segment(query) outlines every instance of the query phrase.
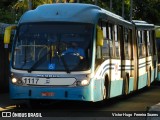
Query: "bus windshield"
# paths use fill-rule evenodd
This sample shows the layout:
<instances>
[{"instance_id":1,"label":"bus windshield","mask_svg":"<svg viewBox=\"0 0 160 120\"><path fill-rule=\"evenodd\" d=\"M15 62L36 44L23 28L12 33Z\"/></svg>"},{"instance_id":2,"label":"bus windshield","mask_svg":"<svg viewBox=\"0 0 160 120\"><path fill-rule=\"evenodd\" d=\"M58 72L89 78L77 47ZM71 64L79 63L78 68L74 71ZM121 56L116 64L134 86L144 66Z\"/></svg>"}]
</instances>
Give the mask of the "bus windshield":
<instances>
[{"instance_id":1,"label":"bus windshield","mask_svg":"<svg viewBox=\"0 0 160 120\"><path fill-rule=\"evenodd\" d=\"M80 23L53 23L42 22L40 23L27 23L20 25L17 31L17 34L15 38L13 56L13 68L23 70L27 70L28 72L35 71L64 71L68 72L73 71L87 70L90 68L91 62L91 55L92 47L91 43L93 34L93 26L92 24Z\"/></svg>"}]
</instances>

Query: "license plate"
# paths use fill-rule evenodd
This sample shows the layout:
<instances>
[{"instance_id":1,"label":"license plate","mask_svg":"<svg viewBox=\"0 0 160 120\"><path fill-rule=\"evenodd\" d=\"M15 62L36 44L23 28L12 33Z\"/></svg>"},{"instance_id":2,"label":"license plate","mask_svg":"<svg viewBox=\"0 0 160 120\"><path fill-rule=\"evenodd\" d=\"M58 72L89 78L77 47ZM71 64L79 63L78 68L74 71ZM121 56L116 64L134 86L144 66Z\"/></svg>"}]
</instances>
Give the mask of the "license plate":
<instances>
[{"instance_id":1,"label":"license plate","mask_svg":"<svg viewBox=\"0 0 160 120\"><path fill-rule=\"evenodd\" d=\"M52 92L42 92L41 95L44 96L54 96L54 93Z\"/></svg>"}]
</instances>

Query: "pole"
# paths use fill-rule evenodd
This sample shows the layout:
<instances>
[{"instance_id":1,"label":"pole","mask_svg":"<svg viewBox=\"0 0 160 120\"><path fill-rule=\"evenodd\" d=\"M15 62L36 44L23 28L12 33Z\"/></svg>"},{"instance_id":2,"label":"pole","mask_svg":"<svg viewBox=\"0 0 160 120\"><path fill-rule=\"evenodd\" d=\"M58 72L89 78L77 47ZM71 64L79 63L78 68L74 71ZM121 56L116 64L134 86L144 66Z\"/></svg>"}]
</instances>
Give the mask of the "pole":
<instances>
[{"instance_id":1,"label":"pole","mask_svg":"<svg viewBox=\"0 0 160 120\"><path fill-rule=\"evenodd\" d=\"M110 0L110 11L112 11L112 0Z\"/></svg>"},{"instance_id":2,"label":"pole","mask_svg":"<svg viewBox=\"0 0 160 120\"><path fill-rule=\"evenodd\" d=\"M124 19L124 0L122 0L122 16Z\"/></svg>"},{"instance_id":3,"label":"pole","mask_svg":"<svg viewBox=\"0 0 160 120\"><path fill-rule=\"evenodd\" d=\"M32 0L28 0L28 10L32 10Z\"/></svg>"},{"instance_id":4,"label":"pole","mask_svg":"<svg viewBox=\"0 0 160 120\"><path fill-rule=\"evenodd\" d=\"M133 0L130 0L130 21L132 21L132 17L133 7Z\"/></svg>"}]
</instances>

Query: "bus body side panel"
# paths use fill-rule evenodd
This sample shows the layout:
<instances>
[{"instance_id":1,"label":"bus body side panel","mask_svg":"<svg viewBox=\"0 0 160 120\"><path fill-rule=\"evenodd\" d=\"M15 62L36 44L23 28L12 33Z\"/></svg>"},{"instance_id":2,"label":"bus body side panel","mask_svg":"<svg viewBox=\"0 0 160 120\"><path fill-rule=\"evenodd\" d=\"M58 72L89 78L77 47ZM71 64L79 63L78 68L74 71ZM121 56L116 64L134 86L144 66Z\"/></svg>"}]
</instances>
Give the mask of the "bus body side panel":
<instances>
[{"instance_id":1,"label":"bus body side panel","mask_svg":"<svg viewBox=\"0 0 160 120\"><path fill-rule=\"evenodd\" d=\"M115 97L121 95L122 95L123 83L123 79L119 79L121 80L111 80L111 85L110 94L110 98Z\"/></svg>"},{"instance_id":2,"label":"bus body side panel","mask_svg":"<svg viewBox=\"0 0 160 120\"><path fill-rule=\"evenodd\" d=\"M154 80L154 70L153 63L154 65L153 61L152 56L148 56L150 57L147 57L147 64L146 62L148 70L151 72L151 77L150 75L151 78L150 79L152 83Z\"/></svg>"},{"instance_id":3,"label":"bus body side panel","mask_svg":"<svg viewBox=\"0 0 160 120\"><path fill-rule=\"evenodd\" d=\"M155 78L155 69L151 70L151 83L154 82Z\"/></svg>"},{"instance_id":4,"label":"bus body side panel","mask_svg":"<svg viewBox=\"0 0 160 120\"><path fill-rule=\"evenodd\" d=\"M147 78L146 65L146 58L141 58L143 59L139 59L139 70L138 83L138 89L140 89L146 86L147 84Z\"/></svg>"},{"instance_id":5,"label":"bus body side panel","mask_svg":"<svg viewBox=\"0 0 160 120\"><path fill-rule=\"evenodd\" d=\"M134 77L130 77L129 80L129 91L128 92L130 93L134 91Z\"/></svg>"},{"instance_id":6,"label":"bus body side panel","mask_svg":"<svg viewBox=\"0 0 160 120\"><path fill-rule=\"evenodd\" d=\"M152 61L153 59L152 66L153 66L152 73L152 77L154 78L151 79L151 83L155 81L157 78L157 73L158 69L157 68L157 64L158 60L157 59L157 55L154 55Z\"/></svg>"},{"instance_id":7,"label":"bus body side panel","mask_svg":"<svg viewBox=\"0 0 160 120\"><path fill-rule=\"evenodd\" d=\"M139 78L138 85L138 89L144 88L147 84L147 80L148 76L147 78L147 72L143 74L144 75L139 76L138 80Z\"/></svg>"},{"instance_id":8,"label":"bus body side panel","mask_svg":"<svg viewBox=\"0 0 160 120\"><path fill-rule=\"evenodd\" d=\"M110 59L106 60L97 68L94 78L95 79L93 83L94 83L93 91L94 95L94 101L98 101L103 100L103 95L104 81L105 75L108 75L109 77L110 64L110 60L108 60Z\"/></svg>"},{"instance_id":9,"label":"bus body side panel","mask_svg":"<svg viewBox=\"0 0 160 120\"><path fill-rule=\"evenodd\" d=\"M111 75L110 80L111 78L110 94L110 98L122 95L123 85L123 79L121 77L121 60L117 59L111 59L110 69L111 71Z\"/></svg>"},{"instance_id":10,"label":"bus body side panel","mask_svg":"<svg viewBox=\"0 0 160 120\"><path fill-rule=\"evenodd\" d=\"M156 55L158 54L154 55L154 61L156 65L154 70L155 72L155 80L157 80L158 74L158 55Z\"/></svg>"},{"instance_id":11,"label":"bus body side panel","mask_svg":"<svg viewBox=\"0 0 160 120\"><path fill-rule=\"evenodd\" d=\"M146 62L148 70L150 70L151 74L150 72L151 75L150 78L151 76L150 81L151 83L154 82L154 81L157 77L157 60L156 56L152 56L154 57L151 56L147 57L147 64Z\"/></svg>"},{"instance_id":12,"label":"bus body side panel","mask_svg":"<svg viewBox=\"0 0 160 120\"><path fill-rule=\"evenodd\" d=\"M104 83L104 79L100 78L102 79L98 79L94 80L93 94L92 92L93 95L94 93L93 98L94 96L93 100L94 102L103 100L103 93L102 95L103 91L102 92L103 88L102 83Z\"/></svg>"},{"instance_id":13,"label":"bus body side panel","mask_svg":"<svg viewBox=\"0 0 160 120\"><path fill-rule=\"evenodd\" d=\"M132 60L123 60L123 65L121 69L122 69L124 75L128 74L129 79L128 82L128 86L129 90L128 88L128 93L132 92L134 88L134 79L132 75L134 68L133 66L135 65L132 65Z\"/></svg>"}]
</instances>

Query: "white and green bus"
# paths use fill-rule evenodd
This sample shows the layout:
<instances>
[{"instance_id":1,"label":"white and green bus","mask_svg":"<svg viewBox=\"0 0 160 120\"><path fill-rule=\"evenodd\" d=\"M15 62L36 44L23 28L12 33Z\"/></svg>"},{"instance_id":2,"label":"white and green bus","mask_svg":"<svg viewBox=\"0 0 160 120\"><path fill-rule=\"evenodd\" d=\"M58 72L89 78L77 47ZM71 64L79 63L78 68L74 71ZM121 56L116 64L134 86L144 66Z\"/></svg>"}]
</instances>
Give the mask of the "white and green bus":
<instances>
[{"instance_id":1,"label":"white and green bus","mask_svg":"<svg viewBox=\"0 0 160 120\"><path fill-rule=\"evenodd\" d=\"M11 26L6 28L4 42L6 47L10 42L10 36L11 30L15 30L15 36L12 42L11 64L10 66L11 76L9 81L10 85L10 95L12 99L24 99L28 100L32 103L41 100L67 100L90 101L96 102L122 95L126 95L133 92L150 85L157 76L157 56L155 44L155 36L154 25L143 21L134 21L130 22L125 20L121 17L113 13L103 9L97 6L88 4L70 3L63 4L59 3L55 4L49 4L40 6L34 10L27 11L21 18L16 26ZM76 43L81 50L81 54L76 51L64 52L72 47L72 43ZM83 58L82 55L82 50L83 52Z\"/></svg>"},{"instance_id":2,"label":"white and green bus","mask_svg":"<svg viewBox=\"0 0 160 120\"><path fill-rule=\"evenodd\" d=\"M160 81L160 26L155 26L156 38L156 45L157 49L158 63L158 71L157 80Z\"/></svg>"}]
</instances>

